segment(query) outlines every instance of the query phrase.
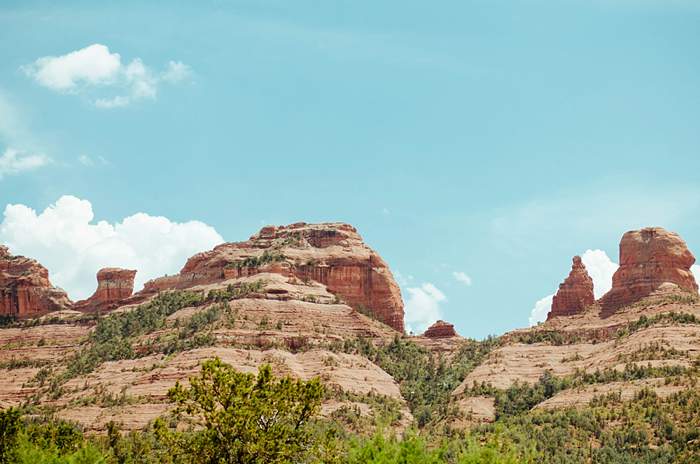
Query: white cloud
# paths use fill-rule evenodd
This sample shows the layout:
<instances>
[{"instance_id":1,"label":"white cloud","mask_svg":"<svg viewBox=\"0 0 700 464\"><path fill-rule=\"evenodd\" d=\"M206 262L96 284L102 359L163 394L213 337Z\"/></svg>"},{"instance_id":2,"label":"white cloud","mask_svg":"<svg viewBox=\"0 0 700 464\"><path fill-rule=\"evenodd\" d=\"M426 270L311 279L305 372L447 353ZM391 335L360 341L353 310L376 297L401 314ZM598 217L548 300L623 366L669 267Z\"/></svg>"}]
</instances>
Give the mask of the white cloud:
<instances>
[{"instance_id":1,"label":"white cloud","mask_svg":"<svg viewBox=\"0 0 700 464\"><path fill-rule=\"evenodd\" d=\"M430 325L442 317L440 303L445 302L447 299L443 292L441 291L431 283L424 283L419 287L410 287L405 289L408 294L408 298L405 305L405 321L407 331L412 331L416 333L421 333Z\"/></svg>"},{"instance_id":2,"label":"white cloud","mask_svg":"<svg viewBox=\"0 0 700 464\"><path fill-rule=\"evenodd\" d=\"M104 157L100 156L96 158L91 157L85 154L78 156L78 162L84 166L91 167L99 164L102 165L108 165L109 163Z\"/></svg>"},{"instance_id":3,"label":"white cloud","mask_svg":"<svg viewBox=\"0 0 700 464\"><path fill-rule=\"evenodd\" d=\"M110 53L109 48L101 44L94 44L82 49L60 56L48 56L37 59L33 64L25 66L22 69L42 86L58 91L73 91L82 85L102 85L107 84L116 79L122 67L120 55L116 53Z\"/></svg>"},{"instance_id":4,"label":"white cloud","mask_svg":"<svg viewBox=\"0 0 700 464\"><path fill-rule=\"evenodd\" d=\"M462 283L466 285L467 286L471 286L472 284L472 280L470 276L465 273L461 271L455 271L457 272L453 272L453 276L457 281Z\"/></svg>"},{"instance_id":5,"label":"white cloud","mask_svg":"<svg viewBox=\"0 0 700 464\"><path fill-rule=\"evenodd\" d=\"M612 277L619 265L611 260L608 256L605 251L598 249L593 250L587 249L581 256L582 262L586 267L587 271L594 283L594 295L597 300L612 288Z\"/></svg>"},{"instance_id":6,"label":"white cloud","mask_svg":"<svg viewBox=\"0 0 700 464\"><path fill-rule=\"evenodd\" d=\"M546 320L547 315L550 310L554 294L551 294L539 300L535 304L531 312L529 319L529 325L533 326L540 322Z\"/></svg>"},{"instance_id":7,"label":"white cloud","mask_svg":"<svg viewBox=\"0 0 700 464\"><path fill-rule=\"evenodd\" d=\"M693 265L692 265L690 270L694 277L696 281L696 282L700 282L700 265L695 264Z\"/></svg>"},{"instance_id":8,"label":"white cloud","mask_svg":"<svg viewBox=\"0 0 700 464\"><path fill-rule=\"evenodd\" d=\"M3 221L0 225L0 243L6 244L13 253L25 255L36 259L49 269L53 283L67 290L74 300L85 298L94 292L96 285L96 272L103 267L123 267L137 270L136 289L140 289L145 281L157 277L178 272L190 256L198 252L209 249L224 241L214 228L198 221L178 223L163 217L137 213L113 224L103 221L95 222L91 202L71 196L63 196L39 214L23 204L6 205Z\"/></svg>"},{"instance_id":9,"label":"white cloud","mask_svg":"<svg viewBox=\"0 0 700 464\"><path fill-rule=\"evenodd\" d=\"M13 148L8 148L0 157L0 179L8 175L15 175L23 172L37 169L46 165L50 162L50 159L46 156L42 154L34 154L21 152Z\"/></svg>"},{"instance_id":10,"label":"white cloud","mask_svg":"<svg viewBox=\"0 0 700 464\"><path fill-rule=\"evenodd\" d=\"M165 71L157 73L146 66L140 58L136 58L127 64L122 63L120 54L111 52L107 46L100 44L94 44L61 56L48 56L37 59L34 63L21 67L23 71L41 85L52 90L64 93L83 94L88 96L97 107L106 109L124 107L136 101L147 99L156 99L160 82L175 84L191 77L191 68L182 62L170 61ZM101 94L106 92L110 95Z\"/></svg>"},{"instance_id":11,"label":"white cloud","mask_svg":"<svg viewBox=\"0 0 700 464\"><path fill-rule=\"evenodd\" d=\"M588 249L580 256L594 284L594 295L597 300L610 290L612 286L612 277L619 266L608 257L605 251L598 249L593 250ZM532 326L545 320L550 310L554 293L537 301L530 314L529 323ZM563 281L566 276L561 278Z\"/></svg>"},{"instance_id":12,"label":"white cloud","mask_svg":"<svg viewBox=\"0 0 700 464\"><path fill-rule=\"evenodd\" d=\"M192 72L191 67L181 62L170 61L166 70L163 74L162 77L163 80L173 83L177 83L191 78Z\"/></svg>"}]
</instances>

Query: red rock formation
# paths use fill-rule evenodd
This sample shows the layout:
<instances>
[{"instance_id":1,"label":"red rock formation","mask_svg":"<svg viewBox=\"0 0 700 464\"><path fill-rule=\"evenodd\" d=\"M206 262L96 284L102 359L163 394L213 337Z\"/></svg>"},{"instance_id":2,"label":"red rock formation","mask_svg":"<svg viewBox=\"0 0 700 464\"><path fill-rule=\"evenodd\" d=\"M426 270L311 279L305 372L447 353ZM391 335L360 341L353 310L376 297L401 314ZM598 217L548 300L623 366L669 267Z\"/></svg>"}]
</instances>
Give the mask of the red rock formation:
<instances>
[{"instance_id":1,"label":"red rock formation","mask_svg":"<svg viewBox=\"0 0 700 464\"><path fill-rule=\"evenodd\" d=\"M439 320L433 324L424 332L423 336L430 338L443 338L454 337L458 336L454 328L453 324L440 320Z\"/></svg>"},{"instance_id":2,"label":"red rock formation","mask_svg":"<svg viewBox=\"0 0 700 464\"><path fill-rule=\"evenodd\" d=\"M298 223L285 226L268 226L245 242L222 244L210 251L198 254L189 259L178 276L170 276L147 282L143 291L136 295L135 300L168 288L187 288L195 285L212 283L224 280L254 275L261 272L271 272L310 281L315 281L327 286L328 290L357 310L368 313L398 331L404 332L403 305L399 288L386 264L378 254L365 245L355 228L347 224L335 223L313 224Z\"/></svg>"},{"instance_id":3,"label":"red rock formation","mask_svg":"<svg viewBox=\"0 0 700 464\"><path fill-rule=\"evenodd\" d=\"M548 319L558 316L568 316L580 313L587 307L595 303L593 282L579 256L574 256L571 270L567 278L560 284L559 289L553 299L551 309L548 315Z\"/></svg>"},{"instance_id":4,"label":"red rock formation","mask_svg":"<svg viewBox=\"0 0 700 464\"><path fill-rule=\"evenodd\" d=\"M48 270L34 260L21 256L12 256L7 248L0 244L0 315L21 318L36 317L52 311L68 308L71 304L67 295L63 290L53 287L49 280Z\"/></svg>"},{"instance_id":5,"label":"red rock formation","mask_svg":"<svg viewBox=\"0 0 700 464\"><path fill-rule=\"evenodd\" d=\"M118 303L130 297L133 293L134 279L137 271L115 268L105 268L98 271L97 276L98 286L95 292L89 299L80 301L74 304L74 309L82 311L104 311L112 309L118 306Z\"/></svg>"},{"instance_id":6,"label":"red rock formation","mask_svg":"<svg viewBox=\"0 0 700 464\"><path fill-rule=\"evenodd\" d=\"M698 286L690 269L695 262L695 258L679 235L659 227L651 227L625 233L620 243L620 266L613 276L613 288L600 299L601 309L601 316L606 317L612 314L621 307L631 304L649 295L665 283L676 284L681 290L697 294Z\"/></svg>"}]
</instances>

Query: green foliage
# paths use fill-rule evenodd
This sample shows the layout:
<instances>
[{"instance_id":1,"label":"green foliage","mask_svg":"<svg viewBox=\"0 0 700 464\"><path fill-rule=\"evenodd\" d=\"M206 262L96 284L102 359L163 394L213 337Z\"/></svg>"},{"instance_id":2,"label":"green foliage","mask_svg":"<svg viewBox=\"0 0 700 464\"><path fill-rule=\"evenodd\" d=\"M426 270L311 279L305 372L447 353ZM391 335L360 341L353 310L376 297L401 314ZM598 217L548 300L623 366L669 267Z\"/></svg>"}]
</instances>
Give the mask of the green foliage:
<instances>
[{"instance_id":1,"label":"green foliage","mask_svg":"<svg viewBox=\"0 0 700 464\"><path fill-rule=\"evenodd\" d=\"M0 410L0 464L11 462L11 459L14 455L20 429L20 413L18 409L14 408L10 408L6 410Z\"/></svg>"},{"instance_id":2,"label":"green foliage","mask_svg":"<svg viewBox=\"0 0 700 464\"><path fill-rule=\"evenodd\" d=\"M401 391L420 427L449 414L449 404L451 393L462 381L486 356L499 343L496 338L490 337L483 341L467 340L450 362L441 357L437 357L424 348L410 341L397 336L387 345L376 347L366 339L346 340L341 349L346 352L359 354L370 359L387 372L399 383Z\"/></svg>"},{"instance_id":3,"label":"green foliage","mask_svg":"<svg viewBox=\"0 0 700 464\"><path fill-rule=\"evenodd\" d=\"M553 463L682 463L697 462L700 455L700 392L689 388L666 399L659 398L652 390L643 390L631 401L621 401L619 395L608 395L596 399L586 407L551 410L537 410L502 418L495 424L481 426L473 432L477 438L486 439L498 433L507 440L532 443L543 456L542 462Z\"/></svg>"},{"instance_id":4,"label":"green foliage","mask_svg":"<svg viewBox=\"0 0 700 464\"><path fill-rule=\"evenodd\" d=\"M630 323L625 327L618 330L617 335L618 338L622 338L640 330L644 329L663 322L669 322L677 324L700 324L700 319L694 315L689 313L670 312L668 313L662 313L649 317L645 315L640 316L640 318Z\"/></svg>"},{"instance_id":5,"label":"green foliage","mask_svg":"<svg viewBox=\"0 0 700 464\"><path fill-rule=\"evenodd\" d=\"M0 463L27 464L45 463L58 464L86 464L107 463L106 459L96 444L86 441L81 431L76 427L68 422L42 419L21 421L20 411L15 408L11 408L0 412Z\"/></svg>"},{"instance_id":6,"label":"green foliage","mask_svg":"<svg viewBox=\"0 0 700 464\"><path fill-rule=\"evenodd\" d=\"M217 358L203 363L200 376L190 379L190 387L184 387L179 383L169 391L169 397L177 406L177 412L193 419L194 429L188 437L173 439L177 446L195 462L260 463L281 463L302 461L313 451L314 445L310 422L319 409L324 390L318 379L308 381L296 380L286 377L277 379L273 376L269 365L262 366L257 375L240 373Z\"/></svg>"},{"instance_id":7,"label":"green foliage","mask_svg":"<svg viewBox=\"0 0 700 464\"><path fill-rule=\"evenodd\" d=\"M124 359L130 359L157 351L168 353L214 344L213 335L199 333L200 329L211 324L220 318L226 307L219 305L215 305L194 315L179 332L176 338L167 340L163 345L154 345L142 348L141 353L134 350L134 339L166 327L167 317L184 308L200 306L211 303L217 303L245 297L264 288L264 281L258 280L251 283L243 283L237 286L229 285L226 289L210 291L205 295L200 292L188 291L174 291L161 293L150 301L139 306L133 310L116 313L100 318L86 345L68 361L67 368L58 380L59 384L78 375L86 374L92 371L103 362Z\"/></svg>"},{"instance_id":8,"label":"green foliage","mask_svg":"<svg viewBox=\"0 0 700 464\"><path fill-rule=\"evenodd\" d=\"M227 265L228 268L235 268L239 269L246 268L255 268L276 262L284 261L286 258L282 253L276 250L266 250L259 256L249 257L242 260L236 261Z\"/></svg>"},{"instance_id":9,"label":"green foliage","mask_svg":"<svg viewBox=\"0 0 700 464\"><path fill-rule=\"evenodd\" d=\"M533 330L514 334L511 339L513 342L526 344L543 343L554 345L561 345L575 343L579 341L578 337L566 337L562 332L553 330Z\"/></svg>"},{"instance_id":10,"label":"green foliage","mask_svg":"<svg viewBox=\"0 0 700 464\"><path fill-rule=\"evenodd\" d=\"M7 315L0 315L0 327L9 327L13 325L17 322L17 318L15 316Z\"/></svg>"},{"instance_id":11,"label":"green foliage","mask_svg":"<svg viewBox=\"0 0 700 464\"><path fill-rule=\"evenodd\" d=\"M443 463L462 464L532 464L541 462L539 453L525 446L519 446L514 442L504 441L497 434L480 444L471 438L463 441L457 440L440 443L438 447L432 446L423 437L410 432L400 440L394 436L385 434L380 431L369 439L352 441L345 462L349 464L439 464Z\"/></svg>"}]
</instances>

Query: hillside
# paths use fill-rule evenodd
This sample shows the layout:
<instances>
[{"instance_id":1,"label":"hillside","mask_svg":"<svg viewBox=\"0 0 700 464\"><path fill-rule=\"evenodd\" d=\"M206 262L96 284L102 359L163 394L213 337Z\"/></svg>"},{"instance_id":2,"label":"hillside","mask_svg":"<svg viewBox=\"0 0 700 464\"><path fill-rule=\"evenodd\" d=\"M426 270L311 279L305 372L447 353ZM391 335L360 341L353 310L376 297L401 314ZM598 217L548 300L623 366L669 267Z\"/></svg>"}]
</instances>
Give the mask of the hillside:
<instances>
[{"instance_id":1,"label":"hillside","mask_svg":"<svg viewBox=\"0 0 700 464\"><path fill-rule=\"evenodd\" d=\"M700 350L700 300L690 267L695 259L680 237L657 227L628 232L619 246L621 267L614 276L612 290L597 302L593 297L593 285L580 259L574 258L571 274L561 285L546 323L476 342L458 335L451 324L440 320L420 337L403 333L403 301L388 267L349 224L300 224L265 228L245 242L225 244L190 258L179 274L151 281L133 295L134 270L107 269L98 273L98 287L93 297L75 304L51 285L46 270L32 259L11 256L6 248L0 258L4 324L0 332L0 407L22 406L28 415L53 417L77 423L88 433L105 433L112 421L126 431L145 430L157 417L167 417L173 407L167 390L197 374L203 361L217 357L241 371L255 373L261 365L270 364L274 373L306 380L318 377L327 388L320 414L352 435L367 436L380 429L401 435L414 428L431 443L462 437L487 443L497 438L523 456L533 450L545 462L626 462L622 458L653 462L687 462L700 457L698 373Z\"/></svg>"}]
</instances>

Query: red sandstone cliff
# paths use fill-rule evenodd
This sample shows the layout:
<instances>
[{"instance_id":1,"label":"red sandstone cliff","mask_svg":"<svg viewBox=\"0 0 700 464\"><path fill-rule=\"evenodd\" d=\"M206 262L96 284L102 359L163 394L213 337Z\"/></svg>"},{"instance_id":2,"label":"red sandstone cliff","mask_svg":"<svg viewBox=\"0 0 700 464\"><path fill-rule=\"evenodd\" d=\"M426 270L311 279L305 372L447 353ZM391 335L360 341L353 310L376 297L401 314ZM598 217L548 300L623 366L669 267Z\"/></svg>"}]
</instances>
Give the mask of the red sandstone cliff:
<instances>
[{"instance_id":1,"label":"red sandstone cliff","mask_svg":"<svg viewBox=\"0 0 700 464\"><path fill-rule=\"evenodd\" d=\"M160 278L147 282L143 291L135 296L135 300L168 288L183 288L268 272L295 277L303 281L315 281L327 286L328 290L357 310L367 313L398 331L404 332L403 305L399 288L386 264L379 255L366 245L354 227L347 224L337 223L313 224L298 223L285 226L268 226L245 242L222 244L210 251L198 254L189 259L178 275Z\"/></svg>"},{"instance_id":2,"label":"red sandstone cliff","mask_svg":"<svg viewBox=\"0 0 700 464\"><path fill-rule=\"evenodd\" d=\"M105 268L98 271L97 276L98 286L94 294L90 298L75 303L74 309L82 311L103 311L113 309L122 301L133 294L134 280L137 271L115 268Z\"/></svg>"},{"instance_id":3,"label":"red sandstone cliff","mask_svg":"<svg viewBox=\"0 0 700 464\"><path fill-rule=\"evenodd\" d=\"M698 294L698 286L690 269L695 262L695 258L679 235L659 227L651 227L624 233L620 243L620 266L613 276L613 288L600 299L602 317L607 317L623 306L631 304L647 296L667 282L677 285L681 290Z\"/></svg>"},{"instance_id":4,"label":"red sandstone cliff","mask_svg":"<svg viewBox=\"0 0 700 464\"><path fill-rule=\"evenodd\" d=\"M551 310L548 315L548 319L558 316L568 316L580 313L587 307L595 303L593 282L579 256L574 256L571 270L567 278L561 283L557 292L552 301Z\"/></svg>"},{"instance_id":5,"label":"red sandstone cliff","mask_svg":"<svg viewBox=\"0 0 700 464\"><path fill-rule=\"evenodd\" d=\"M68 308L71 304L67 295L63 290L53 287L49 280L48 270L34 260L21 256L12 256L7 247L0 245L0 315L20 318L35 317L53 311Z\"/></svg>"}]
</instances>

